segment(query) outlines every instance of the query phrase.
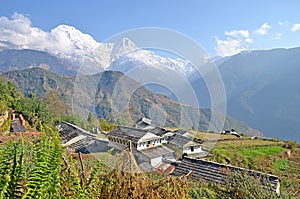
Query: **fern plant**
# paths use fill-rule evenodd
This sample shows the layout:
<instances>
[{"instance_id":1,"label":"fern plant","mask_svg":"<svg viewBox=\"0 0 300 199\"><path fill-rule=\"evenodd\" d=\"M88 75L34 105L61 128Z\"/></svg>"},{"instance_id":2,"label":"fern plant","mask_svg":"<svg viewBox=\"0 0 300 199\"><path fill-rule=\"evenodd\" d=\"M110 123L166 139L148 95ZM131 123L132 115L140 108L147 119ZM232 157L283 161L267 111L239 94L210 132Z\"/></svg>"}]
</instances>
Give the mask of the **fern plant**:
<instances>
[{"instance_id":1,"label":"fern plant","mask_svg":"<svg viewBox=\"0 0 300 199\"><path fill-rule=\"evenodd\" d=\"M59 198L59 185L60 187L59 173L61 164L62 152L59 140L54 134L48 138L45 133L41 133L40 141L33 145L33 151L33 163L32 161L33 168L30 172L27 178L26 186L27 190L23 198Z\"/></svg>"},{"instance_id":2,"label":"fern plant","mask_svg":"<svg viewBox=\"0 0 300 199\"><path fill-rule=\"evenodd\" d=\"M24 169L23 168L24 146L24 140L22 135L21 138L18 142L15 142L11 141L4 145L0 147L0 198L18 198L22 193L22 184L19 183L23 180Z\"/></svg>"}]
</instances>

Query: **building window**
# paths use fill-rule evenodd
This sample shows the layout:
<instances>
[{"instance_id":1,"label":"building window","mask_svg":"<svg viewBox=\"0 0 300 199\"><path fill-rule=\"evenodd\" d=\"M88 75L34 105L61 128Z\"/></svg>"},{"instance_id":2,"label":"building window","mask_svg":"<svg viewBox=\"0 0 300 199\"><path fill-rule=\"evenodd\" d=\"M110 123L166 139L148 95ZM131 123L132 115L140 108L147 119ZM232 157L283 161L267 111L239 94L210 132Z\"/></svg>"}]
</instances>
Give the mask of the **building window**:
<instances>
[{"instance_id":1,"label":"building window","mask_svg":"<svg viewBox=\"0 0 300 199\"><path fill-rule=\"evenodd\" d=\"M191 146L191 152L194 152L194 146Z\"/></svg>"}]
</instances>

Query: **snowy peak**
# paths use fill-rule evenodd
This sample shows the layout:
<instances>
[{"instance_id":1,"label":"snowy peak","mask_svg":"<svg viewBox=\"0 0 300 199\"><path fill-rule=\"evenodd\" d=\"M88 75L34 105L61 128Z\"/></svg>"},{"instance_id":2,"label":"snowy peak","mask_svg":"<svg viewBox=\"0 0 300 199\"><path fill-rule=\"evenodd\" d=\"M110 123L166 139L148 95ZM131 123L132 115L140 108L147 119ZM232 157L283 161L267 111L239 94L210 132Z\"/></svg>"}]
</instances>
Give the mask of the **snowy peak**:
<instances>
[{"instance_id":1,"label":"snowy peak","mask_svg":"<svg viewBox=\"0 0 300 199\"><path fill-rule=\"evenodd\" d=\"M191 69L185 60L177 59L173 59L159 56L152 51L141 49L135 45L133 41L129 38L123 38L116 42L106 43L97 42L91 35L84 33L73 26L62 24L47 32L37 27L32 26L30 19L24 15L16 13L11 19L4 17L1 18L0 23L1 27L0 34L0 50L9 49L15 49L17 50L28 49L40 51L44 51L61 59L81 69L86 73L92 74L97 73L109 68L117 63L125 63L129 61L132 63L141 63L145 65L159 69L166 67L185 73Z\"/></svg>"},{"instance_id":2,"label":"snowy peak","mask_svg":"<svg viewBox=\"0 0 300 199\"><path fill-rule=\"evenodd\" d=\"M125 37L125 38L122 39L122 46L125 47L136 47L136 46L130 39Z\"/></svg>"},{"instance_id":3,"label":"snowy peak","mask_svg":"<svg viewBox=\"0 0 300 199\"><path fill-rule=\"evenodd\" d=\"M130 53L140 50L129 38L122 38L121 40L117 41L114 43L114 47L111 54L111 60L109 61L113 62L121 57L125 56Z\"/></svg>"},{"instance_id":4,"label":"snowy peak","mask_svg":"<svg viewBox=\"0 0 300 199\"><path fill-rule=\"evenodd\" d=\"M105 43L100 43L93 39L93 37L87 34L83 33L79 30L74 27L67 25L60 25L51 31L51 35L56 39L57 43L60 43L64 45L64 49L63 49L58 52L52 51L60 57L71 62L76 65L77 65L81 68L81 72L89 74L94 73L100 72L109 66L110 62L110 56L113 48L113 44Z\"/></svg>"},{"instance_id":5,"label":"snowy peak","mask_svg":"<svg viewBox=\"0 0 300 199\"><path fill-rule=\"evenodd\" d=\"M163 71L173 70L185 76L187 76L194 70L190 63L186 60L179 58L174 59L167 57L163 57L156 54L155 52L138 48L134 45L126 46L126 45L119 48L114 48L119 50L112 53L115 53L110 66L109 69L124 72L131 70L136 67L145 66Z\"/></svg>"},{"instance_id":6,"label":"snowy peak","mask_svg":"<svg viewBox=\"0 0 300 199\"><path fill-rule=\"evenodd\" d=\"M98 47L98 42L93 39L90 35L82 33L82 32L74 27L67 25L59 25L51 31L51 35L55 38L55 40L61 43L65 42L69 48L71 51L71 49L78 53L83 54L91 53L93 51ZM71 53L73 52L69 52L67 53Z\"/></svg>"}]
</instances>

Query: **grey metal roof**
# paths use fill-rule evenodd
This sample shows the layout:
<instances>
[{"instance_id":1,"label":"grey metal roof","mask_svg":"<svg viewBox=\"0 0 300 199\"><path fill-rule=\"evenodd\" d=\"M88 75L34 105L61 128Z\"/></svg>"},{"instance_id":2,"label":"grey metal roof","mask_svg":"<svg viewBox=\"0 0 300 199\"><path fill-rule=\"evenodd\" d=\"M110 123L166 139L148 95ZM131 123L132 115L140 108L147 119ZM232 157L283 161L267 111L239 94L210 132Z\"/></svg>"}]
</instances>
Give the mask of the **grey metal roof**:
<instances>
[{"instance_id":1,"label":"grey metal roof","mask_svg":"<svg viewBox=\"0 0 300 199\"><path fill-rule=\"evenodd\" d=\"M163 136L164 134L168 132L166 129L159 127L155 127L151 128L145 128L143 129L148 129L149 131L150 132L159 136Z\"/></svg>"},{"instance_id":2,"label":"grey metal roof","mask_svg":"<svg viewBox=\"0 0 300 199\"><path fill-rule=\"evenodd\" d=\"M158 146L156 147L155 147L147 149L141 150L140 152L149 158L154 158L165 155L175 152L167 147L163 146Z\"/></svg>"},{"instance_id":3,"label":"grey metal roof","mask_svg":"<svg viewBox=\"0 0 300 199\"><path fill-rule=\"evenodd\" d=\"M57 127L59 131L60 136L62 141L62 144L64 144L71 140L72 139L80 135L83 135L91 137L95 137L95 135L90 133L79 127L70 123L62 121Z\"/></svg>"},{"instance_id":4,"label":"grey metal roof","mask_svg":"<svg viewBox=\"0 0 300 199\"><path fill-rule=\"evenodd\" d=\"M169 140L169 143L179 147L182 147L188 143L188 142L193 141L192 139L175 133L173 136L170 136L168 142Z\"/></svg>"},{"instance_id":5,"label":"grey metal roof","mask_svg":"<svg viewBox=\"0 0 300 199\"><path fill-rule=\"evenodd\" d=\"M147 172L148 171L152 171L153 169L153 168L150 163L146 162L144 162L138 165L142 170Z\"/></svg>"},{"instance_id":6,"label":"grey metal roof","mask_svg":"<svg viewBox=\"0 0 300 199\"><path fill-rule=\"evenodd\" d=\"M178 130L174 131L174 133L182 135L187 132L187 131L180 129L176 129Z\"/></svg>"},{"instance_id":7,"label":"grey metal roof","mask_svg":"<svg viewBox=\"0 0 300 199\"><path fill-rule=\"evenodd\" d=\"M93 137L86 137L70 145L69 148L71 148L75 150L77 152L86 153L84 154L92 153L105 152L109 151L112 147L109 146L109 142L107 141L105 141L99 140Z\"/></svg>"},{"instance_id":8,"label":"grey metal roof","mask_svg":"<svg viewBox=\"0 0 300 199\"><path fill-rule=\"evenodd\" d=\"M192 179L197 180L203 180L209 182L220 183L218 184L224 185L228 176L228 171L231 172L239 172L246 173L251 176L257 177L261 179L265 178L266 176L275 192L279 185L279 180L278 176L276 176L264 173L258 171L250 170L242 168L218 163L214 162L206 161L198 159L194 159L185 157L179 165L175 167L175 169L172 175L179 176L187 175L190 171L192 171L191 176Z\"/></svg>"},{"instance_id":9,"label":"grey metal roof","mask_svg":"<svg viewBox=\"0 0 300 199\"><path fill-rule=\"evenodd\" d=\"M118 138L124 140L130 140L134 143L137 143L144 135L148 133L148 131L147 130L137 129L139 128L130 127L118 126L117 128L113 130L109 133L106 135L109 137L113 137Z\"/></svg>"}]
</instances>

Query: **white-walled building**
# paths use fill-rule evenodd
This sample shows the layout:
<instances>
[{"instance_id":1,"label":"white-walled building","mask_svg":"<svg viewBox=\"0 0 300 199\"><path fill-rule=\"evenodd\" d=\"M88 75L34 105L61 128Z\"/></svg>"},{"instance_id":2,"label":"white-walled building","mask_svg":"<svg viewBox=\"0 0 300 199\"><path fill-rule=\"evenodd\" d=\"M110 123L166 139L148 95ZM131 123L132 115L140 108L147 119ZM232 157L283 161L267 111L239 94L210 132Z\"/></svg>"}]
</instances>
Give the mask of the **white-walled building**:
<instances>
[{"instance_id":1,"label":"white-walled building","mask_svg":"<svg viewBox=\"0 0 300 199\"><path fill-rule=\"evenodd\" d=\"M174 159L173 155L174 151L163 145L163 143L167 143L166 137L162 137L151 132L149 130L130 127L119 126L115 129L107 134L109 141L127 146L131 143L133 152L139 166L144 170L153 170L163 164L163 160L167 158L170 159Z\"/></svg>"},{"instance_id":2,"label":"white-walled building","mask_svg":"<svg viewBox=\"0 0 300 199\"><path fill-rule=\"evenodd\" d=\"M186 137L176 133L174 133L170 136L168 136L168 141L169 145L172 145L181 149L182 150L182 154L186 153L187 154L201 153L203 152L201 144L194 141L193 140L193 139Z\"/></svg>"},{"instance_id":3,"label":"white-walled building","mask_svg":"<svg viewBox=\"0 0 300 199\"><path fill-rule=\"evenodd\" d=\"M170 159L174 158L173 155L174 151L165 146L161 145L162 146L155 147L149 148L151 149L141 150L140 153L136 156L138 157L137 160L138 163L147 162L153 167L156 167L162 163L164 159Z\"/></svg>"},{"instance_id":4,"label":"white-walled building","mask_svg":"<svg viewBox=\"0 0 300 199\"><path fill-rule=\"evenodd\" d=\"M130 127L118 126L117 128L112 131L108 134L107 133L108 138L110 141L126 145L128 145L128 142L131 141L134 148L139 151L141 150L148 149L153 148L151 147L161 146L162 144L167 142L165 138L155 134L147 130Z\"/></svg>"}]
</instances>

